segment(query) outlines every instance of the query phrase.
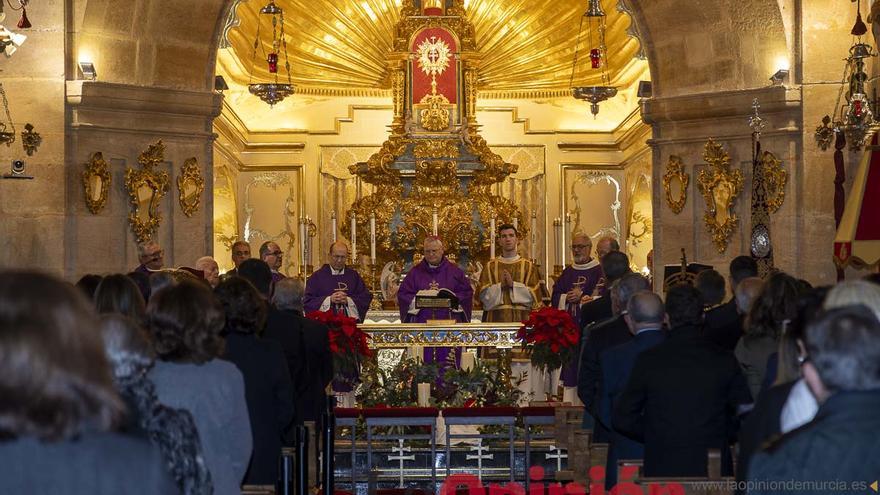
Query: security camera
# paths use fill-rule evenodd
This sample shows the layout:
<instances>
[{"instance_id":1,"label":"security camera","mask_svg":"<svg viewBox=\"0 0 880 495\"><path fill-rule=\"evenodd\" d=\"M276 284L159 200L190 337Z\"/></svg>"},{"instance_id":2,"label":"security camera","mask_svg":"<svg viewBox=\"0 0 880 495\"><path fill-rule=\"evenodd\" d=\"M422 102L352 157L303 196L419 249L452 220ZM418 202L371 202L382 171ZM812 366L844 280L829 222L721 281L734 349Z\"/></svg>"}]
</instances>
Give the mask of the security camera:
<instances>
[{"instance_id":1,"label":"security camera","mask_svg":"<svg viewBox=\"0 0 880 495\"><path fill-rule=\"evenodd\" d=\"M11 173L2 175L4 179L33 179L33 176L27 175L25 174L26 164L24 160L17 159L12 161L11 166Z\"/></svg>"}]
</instances>

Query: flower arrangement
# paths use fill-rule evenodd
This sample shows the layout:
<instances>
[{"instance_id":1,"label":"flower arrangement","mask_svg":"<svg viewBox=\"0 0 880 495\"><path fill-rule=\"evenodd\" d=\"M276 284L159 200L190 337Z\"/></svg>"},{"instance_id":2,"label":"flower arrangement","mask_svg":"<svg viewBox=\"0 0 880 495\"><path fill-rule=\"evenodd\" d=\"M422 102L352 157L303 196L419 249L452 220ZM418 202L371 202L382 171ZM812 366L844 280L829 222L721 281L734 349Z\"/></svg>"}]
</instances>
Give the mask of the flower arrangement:
<instances>
[{"instance_id":1,"label":"flower arrangement","mask_svg":"<svg viewBox=\"0 0 880 495\"><path fill-rule=\"evenodd\" d=\"M371 356L372 352L368 345L369 335L358 328L356 319L340 314L335 314L330 311L314 311L307 314L306 317L324 324L329 328L329 348L333 357L334 371L337 380L341 380L350 383L359 383L360 367L362 360Z\"/></svg>"},{"instance_id":2,"label":"flower arrangement","mask_svg":"<svg viewBox=\"0 0 880 495\"><path fill-rule=\"evenodd\" d=\"M564 364L569 362L576 351L580 337L580 331L568 312L550 307L544 307L530 313L529 318L523 322L516 336L522 341L524 349L530 354L532 363L537 367L547 371L558 369Z\"/></svg>"}]
</instances>

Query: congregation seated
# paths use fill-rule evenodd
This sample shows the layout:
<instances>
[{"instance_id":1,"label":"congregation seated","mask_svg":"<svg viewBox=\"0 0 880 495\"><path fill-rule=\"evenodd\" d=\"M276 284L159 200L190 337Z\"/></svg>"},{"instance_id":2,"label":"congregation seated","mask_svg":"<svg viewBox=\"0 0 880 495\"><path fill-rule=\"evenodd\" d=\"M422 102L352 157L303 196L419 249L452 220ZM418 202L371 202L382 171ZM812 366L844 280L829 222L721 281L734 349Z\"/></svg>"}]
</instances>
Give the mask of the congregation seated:
<instances>
[{"instance_id":1,"label":"congregation seated","mask_svg":"<svg viewBox=\"0 0 880 495\"><path fill-rule=\"evenodd\" d=\"M125 404L116 391L99 332L97 314L79 290L48 275L18 271L0 271L0 388L4 391L0 405L0 493L17 494L56 493L94 495L179 493L160 453L148 440L114 432L125 416Z\"/></svg>"},{"instance_id":2,"label":"congregation seated","mask_svg":"<svg viewBox=\"0 0 880 495\"><path fill-rule=\"evenodd\" d=\"M213 483L202 453L200 437L191 414L186 410L170 408L159 402L154 385L146 374L154 362L154 353L141 324L130 318L119 314L108 314L101 317L101 328L105 349L112 371L116 387L127 407L126 417L120 431L143 435L159 448L165 461L166 466L184 495L213 494Z\"/></svg>"},{"instance_id":3,"label":"congregation seated","mask_svg":"<svg viewBox=\"0 0 880 495\"><path fill-rule=\"evenodd\" d=\"M226 316L224 331L226 342L223 358L233 363L241 372L244 379L245 393L253 438L253 453L245 479L245 485L274 485L278 477L278 463L285 434L294 417L293 389L285 358L281 346L276 341L258 338L257 332L263 328L267 313L266 303L251 283L240 277L231 277L220 284L215 290L215 294L222 306Z\"/></svg>"},{"instance_id":4,"label":"congregation seated","mask_svg":"<svg viewBox=\"0 0 880 495\"><path fill-rule=\"evenodd\" d=\"M206 462L212 477L216 494L238 494L246 472L252 451L252 438L242 374L234 364L219 359L225 345L221 335L225 320L223 308L205 284L195 281L184 280L152 294L147 307L148 327L158 359L148 376L155 383L159 401L173 408L185 409L191 413L198 429Z\"/></svg>"}]
</instances>

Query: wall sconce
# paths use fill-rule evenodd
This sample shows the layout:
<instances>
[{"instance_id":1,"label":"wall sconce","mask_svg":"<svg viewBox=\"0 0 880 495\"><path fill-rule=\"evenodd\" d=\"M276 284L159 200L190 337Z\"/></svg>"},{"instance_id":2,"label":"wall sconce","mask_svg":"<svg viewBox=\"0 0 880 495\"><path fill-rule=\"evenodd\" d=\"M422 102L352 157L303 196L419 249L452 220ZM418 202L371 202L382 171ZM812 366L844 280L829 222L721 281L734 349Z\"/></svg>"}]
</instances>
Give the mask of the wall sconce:
<instances>
[{"instance_id":1,"label":"wall sconce","mask_svg":"<svg viewBox=\"0 0 880 495\"><path fill-rule=\"evenodd\" d=\"M778 69L770 78L770 80L775 86L782 85L787 81L790 71L789 69Z\"/></svg>"},{"instance_id":2,"label":"wall sconce","mask_svg":"<svg viewBox=\"0 0 880 495\"><path fill-rule=\"evenodd\" d=\"M97 75L94 63L90 62L79 62L78 65L82 74L84 80L92 80L92 81L97 79Z\"/></svg>"},{"instance_id":3,"label":"wall sconce","mask_svg":"<svg viewBox=\"0 0 880 495\"><path fill-rule=\"evenodd\" d=\"M0 50L7 58L11 57L18 47L22 45L27 38L27 36L10 31L3 26L0 26Z\"/></svg>"},{"instance_id":4,"label":"wall sconce","mask_svg":"<svg viewBox=\"0 0 880 495\"><path fill-rule=\"evenodd\" d=\"M222 95L222 92L229 89L228 85L222 75L216 75L214 82L214 90L220 92Z\"/></svg>"},{"instance_id":5,"label":"wall sconce","mask_svg":"<svg viewBox=\"0 0 880 495\"><path fill-rule=\"evenodd\" d=\"M42 141L40 134L34 131L34 126L28 122L25 126L25 130L21 132L22 144L23 148L28 156L32 156L36 152Z\"/></svg>"}]
</instances>

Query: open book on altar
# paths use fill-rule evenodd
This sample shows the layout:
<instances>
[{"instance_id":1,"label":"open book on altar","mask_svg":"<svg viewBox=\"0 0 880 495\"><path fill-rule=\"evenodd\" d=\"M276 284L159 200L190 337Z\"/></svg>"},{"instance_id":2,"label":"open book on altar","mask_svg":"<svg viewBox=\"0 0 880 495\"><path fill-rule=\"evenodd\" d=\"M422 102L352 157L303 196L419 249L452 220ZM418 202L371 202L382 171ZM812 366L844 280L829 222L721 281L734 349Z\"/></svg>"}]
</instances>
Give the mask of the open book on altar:
<instances>
[{"instance_id":1,"label":"open book on altar","mask_svg":"<svg viewBox=\"0 0 880 495\"><path fill-rule=\"evenodd\" d=\"M457 309L459 305L459 300L455 293L450 290L445 288L439 289L427 289L418 291L415 296L415 306L417 309L428 308Z\"/></svg>"}]
</instances>

